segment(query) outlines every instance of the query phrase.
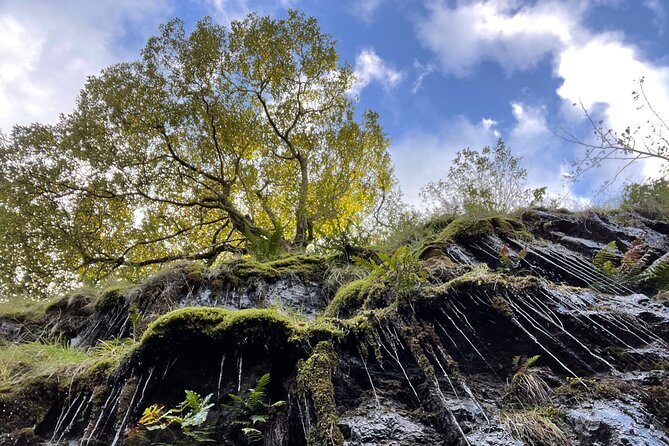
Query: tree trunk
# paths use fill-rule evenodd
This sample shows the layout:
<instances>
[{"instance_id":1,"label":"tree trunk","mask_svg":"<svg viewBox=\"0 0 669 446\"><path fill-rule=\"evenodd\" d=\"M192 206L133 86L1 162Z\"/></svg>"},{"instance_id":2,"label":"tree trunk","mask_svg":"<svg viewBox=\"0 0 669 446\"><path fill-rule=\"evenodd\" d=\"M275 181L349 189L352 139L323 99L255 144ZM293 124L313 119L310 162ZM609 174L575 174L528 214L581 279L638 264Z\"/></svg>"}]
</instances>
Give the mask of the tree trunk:
<instances>
[{"instance_id":1,"label":"tree trunk","mask_svg":"<svg viewBox=\"0 0 669 446\"><path fill-rule=\"evenodd\" d=\"M302 154L297 158L300 166L301 181L300 186L298 203L296 211L296 232L294 241L294 245L300 247L304 247L310 242L313 237L310 230L310 223L307 214L307 208L308 190L309 182L307 161Z\"/></svg>"}]
</instances>

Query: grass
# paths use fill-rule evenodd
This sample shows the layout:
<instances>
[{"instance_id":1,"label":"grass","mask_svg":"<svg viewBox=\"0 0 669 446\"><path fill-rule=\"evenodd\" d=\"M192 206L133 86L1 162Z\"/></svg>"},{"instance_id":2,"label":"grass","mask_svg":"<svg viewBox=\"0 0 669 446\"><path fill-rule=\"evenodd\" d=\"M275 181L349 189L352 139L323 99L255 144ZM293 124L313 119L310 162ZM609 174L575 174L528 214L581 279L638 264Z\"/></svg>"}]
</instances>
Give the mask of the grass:
<instances>
[{"instance_id":1,"label":"grass","mask_svg":"<svg viewBox=\"0 0 669 446\"><path fill-rule=\"evenodd\" d=\"M325 294L333 297L341 287L351 282L365 278L369 274L367 270L355 264L345 264L339 265L334 263L330 263L327 268L322 288Z\"/></svg>"},{"instance_id":2,"label":"grass","mask_svg":"<svg viewBox=\"0 0 669 446\"><path fill-rule=\"evenodd\" d=\"M0 317L18 317L22 316L29 319L36 319L43 315L48 306L58 299L46 300L40 300L25 298L13 298L11 299L0 299Z\"/></svg>"},{"instance_id":3,"label":"grass","mask_svg":"<svg viewBox=\"0 0 669 446\"><path fill-rule=\"evenodd\" d=\"M27 380L34 377L48 377L57 373L61 373L65 370L71 370L84 364L90 357L87 353L57 339L52 339L19 344L10 344L0 348L0 390L9 390Z\"/></svg>"},{"instance_id":4,"label":"grass","mask_svg":"<svg viewBox=\"0 0 669 446\"><path fill-rule=\"evenodd\" d=\"M537 355L528 358L516 357L513 360L514 366L516 370L512 378L510 388L510 394L516 397L520 403L543 404L551 401L551 389L540 375L541 369L532 366L541 357Z\"/></svg>"},{"instance_id":5,"label":"grass","mask_svg":"<svg viewBox=\"0 0 669 446\"><path fill-rule=\"evenodd\" d=\"M513 437L518 440L531 445L554 446L569 446L572 444L561 429L554 421L558 414L557 409L550 407L536 407L529 410L515 410L503 412L500 415L501 422Z\"/></svg>"},{"instance_id":6,"label":"grass","mask_svg":"<svg viewBox=\"0 0 669 446\"><path fill-rule=\"evenodd\" d=\"M91 370L103 364L114 368L122 362L137 344L130 339L114 339L100 342L95 348L87 351L73 347L70 343L58 338L53 338L24 343L11 343L0 347L0 392L12 390L23 383L39 378L48 378L55 375L64 376L72 376L84 371Z\"/></svg>"}]
</instances>

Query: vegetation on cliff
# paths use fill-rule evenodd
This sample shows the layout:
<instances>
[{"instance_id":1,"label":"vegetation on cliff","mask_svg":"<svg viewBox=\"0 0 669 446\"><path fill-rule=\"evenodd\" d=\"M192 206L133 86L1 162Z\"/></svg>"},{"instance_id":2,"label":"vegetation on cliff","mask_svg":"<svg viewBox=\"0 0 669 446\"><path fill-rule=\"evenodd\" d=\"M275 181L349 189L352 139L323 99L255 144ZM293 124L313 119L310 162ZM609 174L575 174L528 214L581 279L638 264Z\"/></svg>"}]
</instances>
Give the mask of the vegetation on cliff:
<instances>
[{"instance_id":1,"label":"vegetation on cliff","mask_svg":"<svg viewBox=\"0 0 669 446\"><path fill-rule=\"evenodd\" d=\"M73 112L54 125L19 126L0 145L0 257L0 385L0 445L67 444L250 444L315 446L383 443L398 433L405 444L560 444L613 442L613 430L653 437L653 431L669 440L667 379L669 264L669 217L666 180L627 186L620 208L606 212L569 212L540 189L526 189L526 172L501 139L494 148L460 150L445 179L423 189L438 211L427 216L401 207L386 147L389 143L374 112L358 113L349 92L353 80L350 66L340 63L332 37L321 32L315 20L293 11L282 21L252 14L226 28L204 18L189 35L179 19L168 23L147 44L139 61L113 65L88 81ZM590 415L583 398L605 407ZM598 420L598 430L583 429L584 420ZM633 427L618 430L620 418ZM85 282L90 287L64 291Z\"/></svg>"}]
</instances>

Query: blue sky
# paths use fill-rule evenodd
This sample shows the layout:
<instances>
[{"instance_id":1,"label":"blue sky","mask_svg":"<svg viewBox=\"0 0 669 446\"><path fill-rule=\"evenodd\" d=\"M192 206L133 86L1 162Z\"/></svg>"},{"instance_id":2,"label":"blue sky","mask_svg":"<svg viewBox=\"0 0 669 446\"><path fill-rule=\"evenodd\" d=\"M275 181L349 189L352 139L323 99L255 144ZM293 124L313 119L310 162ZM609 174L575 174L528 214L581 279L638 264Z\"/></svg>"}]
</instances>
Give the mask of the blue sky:
<instances>
[{"instance_id":1,"label":"blue sky","mask_svg":"<svg viewBox=\"0 0 669 446\"><path fill-rule=\"evenodd\" d=\"M290 6L317 18L323 30L335 36L342 59L352 64L358 79L353 89L361 107L377 110L392 141L390 152L407 201L417 205L420 186L444 176L456 151L466 147L476 148L492 144L500 135L524 162L531 186L546 186L572 200L588 199L601 181L615 173L616 166L609 163L566 190L561 175L580 150L555 136L561 127L585 137L589 130L579 109L571 106L579 101L613 127L621 129L646 119L632 99L636 79L644 76L653 104L662 116L669 117L669 0L482 0L460 1L436 0L144 0L59 0L3 0L0 4L0 129L7 132L14 123L54 122L60 112L69 112L86 77L113 63L136 58L147 37L156 33L160 23L179 16L190 26L206 14L225 24L252 11L282 17ZM626 171L633 180L658 174L659 166L655 160Z\"/></svg>"}]
</instances>

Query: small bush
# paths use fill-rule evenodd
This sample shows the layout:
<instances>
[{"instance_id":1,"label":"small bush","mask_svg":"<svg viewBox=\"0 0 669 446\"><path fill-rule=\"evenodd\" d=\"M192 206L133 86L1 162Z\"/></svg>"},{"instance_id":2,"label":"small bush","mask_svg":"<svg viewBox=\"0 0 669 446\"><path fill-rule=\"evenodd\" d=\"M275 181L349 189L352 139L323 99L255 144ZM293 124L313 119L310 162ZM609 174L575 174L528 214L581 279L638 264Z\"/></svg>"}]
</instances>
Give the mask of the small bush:
<instances>
[{"instance_id":1,"label":"small bush","mask_svg":"<svg viewBox=\"0 0 669 446\"><path fill-rule=\"evenodd\" d=\"M626 185L624 190L622 208L632 210L650 218L669 221L669 179L657 179L640 184L636 183Z\"/></svg>"}]
</instances>

